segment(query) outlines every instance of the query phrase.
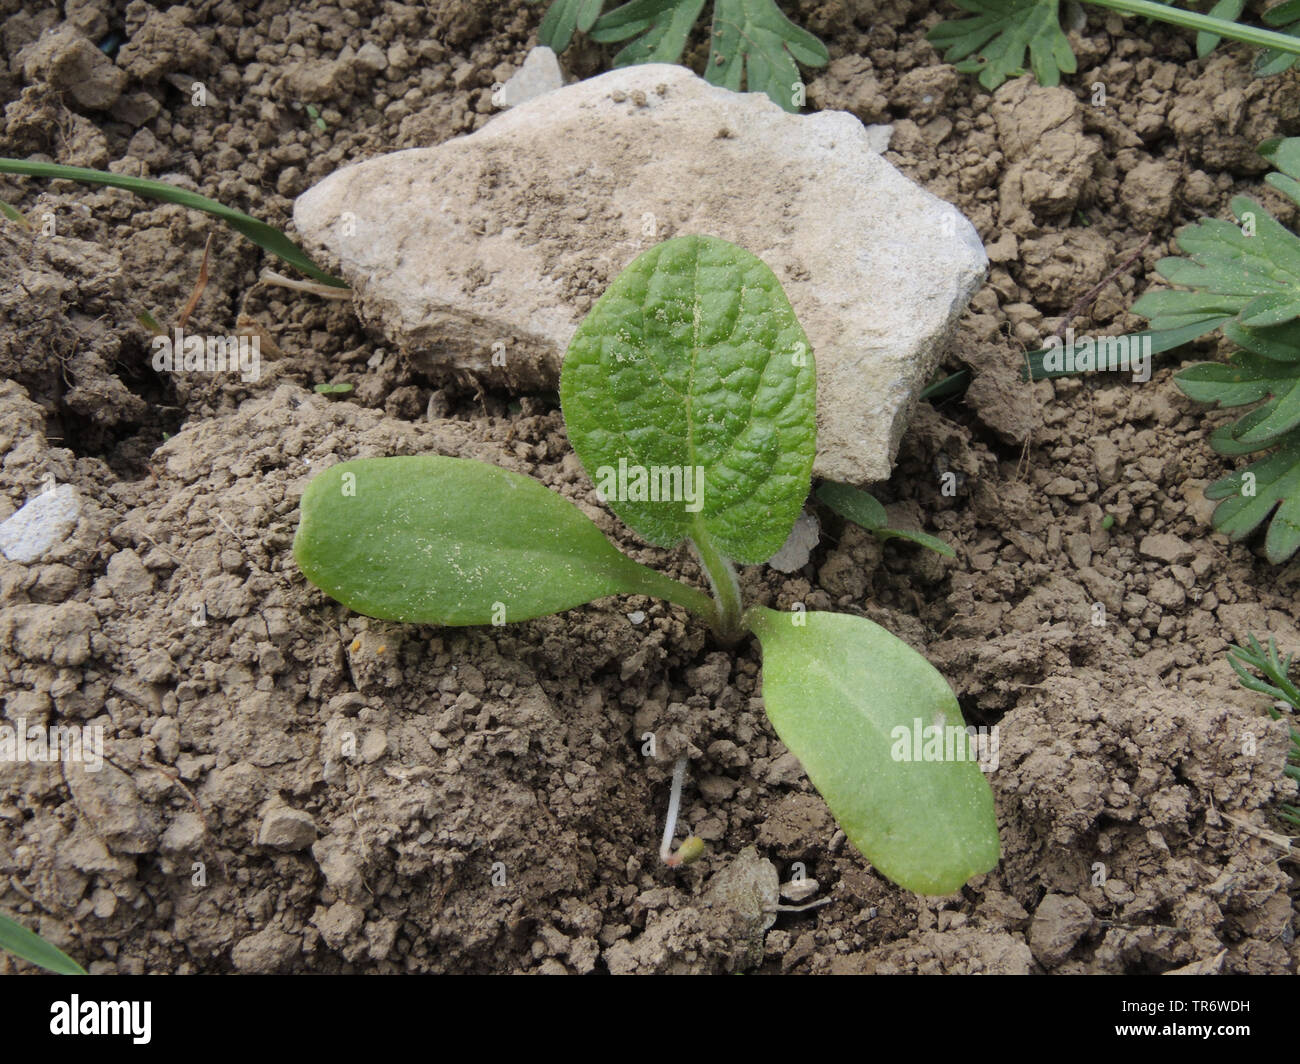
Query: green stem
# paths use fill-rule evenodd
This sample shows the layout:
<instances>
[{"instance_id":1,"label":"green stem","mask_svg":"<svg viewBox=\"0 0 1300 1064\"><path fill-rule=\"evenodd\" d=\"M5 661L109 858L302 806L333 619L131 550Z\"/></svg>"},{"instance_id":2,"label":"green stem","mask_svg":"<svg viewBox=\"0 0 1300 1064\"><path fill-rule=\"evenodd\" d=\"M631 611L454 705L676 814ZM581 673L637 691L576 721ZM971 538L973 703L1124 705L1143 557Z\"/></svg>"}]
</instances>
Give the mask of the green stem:
<instances>
[{"instance_id":1,"label":"green stem","mask_svg":"<svg viewBox=\"0 0 1300 1064\"><path fill-rule=\"evenodd\" d=\"M702 529L698 529L691 543L709 579L713 592L717 615L713 625L715 633L723 642L736 643L744 635L743 613L740 589L736 573L730 561L718 551L710 536Z\"/></svg>"},{"instance_id":2,"label":"green stem","mask_svg":"<svg viewBox=\"0 0 1300 1064\"><path fill-rule=\"evenodd\" d=\"M628 582L628 591L634 590L651 597L660 598L680 606L697 615L716 629L717 625L717 608L713 600L701 591L682 582L625 557L627 564L625 576Z\"/></svg>"},{"instance_id":3,"label":"green stem","mask_svg":"<svg viewBox=\"0 0 1300 1064\"><path fill-rule=\"evenodd\" d=\"M1199 31L1204 31L1224 38L1300 56L1300 39L1288 35L1211 16L1170 7L1150 0L1085 0L1090 4L1123 13L1148 17L1157 21Z\"/></svg>"}]
</instances>

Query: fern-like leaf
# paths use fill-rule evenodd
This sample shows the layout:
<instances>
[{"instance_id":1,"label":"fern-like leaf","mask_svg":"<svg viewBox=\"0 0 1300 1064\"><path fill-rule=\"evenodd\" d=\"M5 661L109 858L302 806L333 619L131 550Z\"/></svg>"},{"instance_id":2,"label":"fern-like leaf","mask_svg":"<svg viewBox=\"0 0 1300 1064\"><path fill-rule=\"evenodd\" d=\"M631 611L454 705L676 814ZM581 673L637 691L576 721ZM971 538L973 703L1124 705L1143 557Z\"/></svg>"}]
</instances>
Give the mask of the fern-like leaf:
<instances>
[{"instance_id":1,"label":"fern-like leaf","mask_svg":"<svg viewBox=\"0 0 1300 1064\"><path fill-rule=\"evenodd\" d=\"M1061 73L1075 73L1077 66L1076 59L1060 23L1059 0L955 0L956 6L971 13L971 17L941 22L927 34L927 38L959 72L977 74L980 84L989 90L997 89L1006 79L1024 74L1026 53L1037 82L1045 86L1058 86Z\"/></svg>"}]
</instances>

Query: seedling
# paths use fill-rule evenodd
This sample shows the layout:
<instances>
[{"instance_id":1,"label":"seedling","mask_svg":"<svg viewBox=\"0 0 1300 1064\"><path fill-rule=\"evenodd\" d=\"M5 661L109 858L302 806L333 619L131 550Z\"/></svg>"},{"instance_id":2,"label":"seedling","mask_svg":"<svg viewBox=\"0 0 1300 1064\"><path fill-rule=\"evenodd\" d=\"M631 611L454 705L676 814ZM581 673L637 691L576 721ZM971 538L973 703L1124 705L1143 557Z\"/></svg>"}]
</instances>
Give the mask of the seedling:
<instances>
[{"instance_id":1,"label":"seedling","mask_svg":"<svg viewBox=\"0 0 1300 1064\"><path fill-rule=\"evenodd\" d=\"M1300 690L1289 678L1292 655L1280 659L1274 638L1270 637L1267 653L1253 634L1248 634L1248 647L1231 646L1228 657L1229 663L1240 679L1241 684L1248 689L1272 697L1277 705L1286 706L1292 714L1300 710ZM1290 727L1290 745L1285 775L1300 781L1300 731L1292 723ZM1300 826L1300 807L1283 803L1279 808L1279 816L1293 825ZM1282 716L1276 705L1268 707L1269 714L1275 721ZM1251 668L1263 674L1263 679L1253 674Z\"/></svg>"},{"instance_id":2,"label":"seedling","mask_svg":"<svg viewBox=\"0 0 1300 1064\"><path fill-rule=\"evenodd\" d=\"M821 41L789 20L773 0L714 0L709 36L710 48L704 77L711 83L739 92L744 84L750 92L763 92L785 110L796 112L803 106L802 82L796 62L811 67L823 67L830 57ZM601 44L631 41L612 60L615 67L644 63L679 63L706 0L633 0L602 14L608 0L553 0L537 32L540 41L558 53L568 48L577 29Z\"/></svg>"},{"instance_id":3,"label":"seedling","mask_svg":"<svg viewBox=\"0 0 1300 1064\"><path fill-rule=\"evenodd\" d=\"M968 17L940 22L926 36L944 55L962 73L978 74L979 83L991 92L1010 77L1023 75L1026 55L1037 82L1048 87L1059 84L1061 73L1074 74L1078 64L1060 20L1060 0L954 0L957 7L972 14ZM1148 0L1083 0L1090 5L1196 31L1197 55L1204 58L1225 38L1263 48L1255 63L1256 74L1269 75L1289 68L1300 55L1300 41L1295 40L1300 24L1300 0L1285 0L1262 14L1264 23L1282 32L1236 23L1245 0L1219 0L1207 15Z\"/></svg>"},{"instance_id":4,"label":"seedling","mask_svg":"<svg viewBox=\"0 0 1300 1064\"><path fill-rule=\"evenodd\" d=\"M734 563L759 564L782 547L808 495L815 447L815 371L809 343L775 275L753 254L717 238L687 235L642 253L608 288L578 328L562 363L561 404L573 447L607 505L642 538L663 549L689 541L712 588L713 597L628 558L572 503L531 478L482 462L437 456L370 458L343 462L315 476L304 491L293 553L307 579L344 605L368 616L407 623L482 625L528 620L617 594L650 595L680 606L707 622L725 646L753 633L762 647L765 709L779 737L802 764L849 838L885 876L918 893L948 894L995 865L1000 852L991 790L978 765L956 698L939 673L910 646L866 618L797 608L789 613L743 603Z\"/></svg>"},{"instance_id":5,"label":"seedling","mask_svg":"<svg viewBox=\"0 0 1300 1064\"><path fill-rule=\"evenodd\" d=\"M819 500L837 514L859 525L882 540L897 538L916 543L947 557L955 557L955 553L949 545L936 537L909 529L889 528L888 515L883 505L869 493L848 485L832 482L824 482L815 494Z\"/></svg>"},{"instance_id":6,"label":"seedling","mask_svg":"<svg viewBox=\"0 0 1300 1064\"><path fill-rule=\"evenodd\" d=\"M1251 199L1237 195L1229 203L1238 222L1207 218L1179 232L1176 244L1187 255L1162 258L1155 268L1166 280L1191 290L1150 290L1133 305L1133 312L1149 318L1155 347L1169 349L1216 330L1239 347L1225 363L1199 363L1182 370L1173 378L1182 391L1195 400L1231 407L1260 403L1237 421L1214 431L1209 442L1218 453L1234 456L1268 450L1269 454L1207 487L1205 497L1220 501L1212 518L1213 527L1240 541L1268 522L1264 546L1267 559L1280 564L1300 549L1300 320L1300 239ZM1300 138L1270 140L1260 147L1261 154L1279 169L1265 180L1300 205Z\"/></svg>"}]
</instances>

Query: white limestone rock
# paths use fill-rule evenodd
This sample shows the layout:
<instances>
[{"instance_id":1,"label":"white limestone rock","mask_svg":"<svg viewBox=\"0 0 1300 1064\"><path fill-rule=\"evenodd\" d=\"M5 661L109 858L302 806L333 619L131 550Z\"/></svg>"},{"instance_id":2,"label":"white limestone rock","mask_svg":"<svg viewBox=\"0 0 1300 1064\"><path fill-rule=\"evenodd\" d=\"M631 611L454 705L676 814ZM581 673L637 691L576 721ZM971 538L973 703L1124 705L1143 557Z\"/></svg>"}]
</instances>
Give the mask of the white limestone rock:
<instances>
[{"instance_id":1,"label":"white limestone rock","mask_svg":"<svg viewBox=\"0 0 1300 1064\"><path fill-rule=\"evenodd\" d=\"M639 253L672 236L701 232L737 243L764 259L782 282L815 350L819 394L817 476L863 485L887 479L911 407L929 379L967 301L984 279L987 261L976 231L958 210L908 180L878 154L860 120L845 112L789 115L761 94L739 94L711 86L684 67L656 64L619 69L513 107L475 133L432 148L397 152L342 169L302 195L295 204L295 223L307 242L328 249L355 290L357 311L425 372L471 378L521 391L555 387L564 351L579 322L612 279Z\"/></svg>"},{"instance_id":2,"label":"white limestone rock","mask_svg":"<svg viewBox=\"0 0 1300 1064\"><path fill-rule=\"evenodd\" d=\"M41 561L50 550L65 539L75 527L82 510L82 502L78 490L68 483L36 495L0 525L0 552L10 561L29 564Z\"/></svg>"}]
</instances>

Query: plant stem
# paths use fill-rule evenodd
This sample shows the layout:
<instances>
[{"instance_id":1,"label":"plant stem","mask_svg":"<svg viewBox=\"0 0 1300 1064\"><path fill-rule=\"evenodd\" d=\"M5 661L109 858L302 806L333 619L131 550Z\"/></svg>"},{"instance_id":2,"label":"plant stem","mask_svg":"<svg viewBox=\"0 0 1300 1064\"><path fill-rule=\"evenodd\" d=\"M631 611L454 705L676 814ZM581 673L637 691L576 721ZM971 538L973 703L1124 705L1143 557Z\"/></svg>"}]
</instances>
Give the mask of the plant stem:
<instances>
[{"instance_id":1,"label":"plant stem","mask_svg":"<svg viewBox=\"0 0 1300 1064\"><path fill-rule=\"evenodd\" d=\"M1190 11L1174 8L1147 0L1085 0L1090 4L1123 13L1148 17L1157 21L1211 34L1264 48L1300 55L1300 39L1284 34Z\"/></svg>"},{"instance_id":2,"label":"plant stem","mask_svg":"<svg viewBox=\"0 0 1300 1064\"><path fill-rule=\"evenodd\" d=\"M674 766L667 816L660 849L661 860L665 863L669 863L672 854L671 845L675 830L680 808L680 800L685 771L687 764L687 758L683 756L678 758Z\"/></svg>"},{"instance_id":3,"label":"plant stem","mask_svg":"<svg viewBox=\"0 0 1300 1064\"><path fill-rule=\"evenodd\" d=\"M717 615L714 625L715 634L725 643L735 643L744 635L742 603L740 589L736 573L730 561L718 551L710 536L701 529L691 543L709 579L717 609Z\"/></svg>"}]
</instances>

